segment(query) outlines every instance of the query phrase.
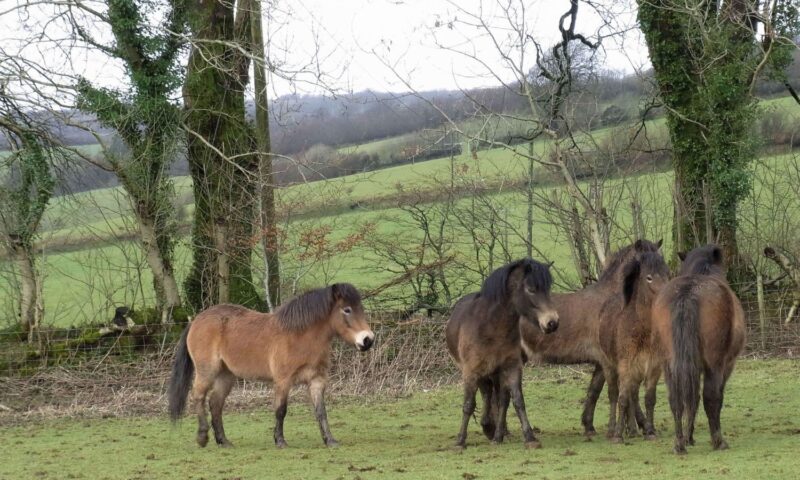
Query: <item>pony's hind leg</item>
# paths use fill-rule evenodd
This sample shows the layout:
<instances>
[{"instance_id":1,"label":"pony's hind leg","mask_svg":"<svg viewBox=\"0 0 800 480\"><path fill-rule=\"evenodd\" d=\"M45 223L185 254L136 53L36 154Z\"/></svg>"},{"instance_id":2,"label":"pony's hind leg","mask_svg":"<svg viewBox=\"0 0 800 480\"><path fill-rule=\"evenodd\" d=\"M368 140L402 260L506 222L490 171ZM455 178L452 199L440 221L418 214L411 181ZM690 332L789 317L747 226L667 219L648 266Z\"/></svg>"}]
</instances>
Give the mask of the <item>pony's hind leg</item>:
<instances>
[{"instance_id":1,"label":"pony's hind leg","mask_svg":"<svg viewBox=\"0 0 800 480\"><path fill-rule=\"evenodd\" d=\"M209 426L206 411L206 397L212 383L197 371L195 377L191 393L191 401L198 418L198 430L196 440L200 447L205 447L208 442L208 434Z\"/></svg>"},{"instance_id":2,"label":"pony's hind leg","mask_svg":"<svg viewBox=\"0 0 800 480\"><path fill-rule=\"evenodd\" d=\"M703 399L704 409L707 415L711 436L712 446L714 450L727 449L728 445L721 433L721 423L720 419L722 404L723 404L725 379L721 373L707 369L704 376Z\"/></svg>"},{"instance_id":3,"label":"pony's hind leg","mask_svg":"<svg viewBox=\"0 0 800 480\"><path fill-rule=\"evenodd\" d=\"M668 397L670 406L673 416L675 432L675 437L673 451L677 454L686 454L686 440L683 434L683 427L682 423L684 404L682 400L678 395L677 389L674 385L674 379L671 371L668 366L664 368L665 379L668 386Z\"/></svg>"},{"instance_id":4,"label":"pony's hind leg","mask_svg":"<svg viewBox=\"0 0 800 480\"><path fill-rule=\"evenodd\" d=\"M287 412L288 400L288 396L291 388L291 384L287 382L278 382L276 381L274 385L274 403L273 403L276 421L274 429L274 442L278 448L284 448L288 446L285 440L283 431L284 421Z\"/></svg>"},{"instance_id":5,"label":"pony's hind leg","mask_svg":"<svg viewBox=\"0 0 800 480\"><path fill-rule=\"evenodd\" d=\"M504 373L505 379L504 383L507 387L502 389L508 391L521 424L522 432L526 448L540 448L541 444L536 438L527 416L525 404L521 386L521 369L513 369Z\"/></svg>"},{"instance_id":6,"label":"pony's hind leg","mask_svg":"<svg viewBox=\"0 0 800 480\"><path fill-rule=\"evenodd\" d=\"M587 391L587 395L584 404L584 408L581 419L582 425L584 428L584 435L588 437L594 436L596 432L593 422L596 405L605 383L605 378L601 365L596 365Z\"/></svg>"},{"instance_id":7,"label":"pony's hind leg","mask_svg":"<svg viewBox=\"0 0 800 480\"><path fill-rule=\"evenodd\" d=\"M222 414L225 401L235 383L236 379L231 373L227 371L217 376L214 382L213 387L209 396L209 403L211 414L211 421L214 432L215 442L222 447L233 447L232 443L226 438L223 425Z\"/></svg>"},{"instance_id":8,"label":"pony's hind leg","mask_svg":"<svg viewBox=\"0 0 800 480\"><path fill-rule=\"evenodd\" d=\"M330 430L324 400L324 394L326 386L326 379L317 377L309 382L309 393L314 409L315 416L319 425L323 441L328 447L334 447L339 445L333 436Z\"/></svg>"},{"instance_id":9,"label":"pony's hind leg","mask_svg":"<svg viewBox=\"0 0 800 480\"><path fill-rule=\"evenodd\" d=\"M456 442L456 447L460 448L464 448L466 444L467 433L469 421L474 412L476 405L475 398L477 390L477 382L474 378L465 376L464 379L464 399L462 409L462 420L460 430Z\"/></svg>"}]
</instances>

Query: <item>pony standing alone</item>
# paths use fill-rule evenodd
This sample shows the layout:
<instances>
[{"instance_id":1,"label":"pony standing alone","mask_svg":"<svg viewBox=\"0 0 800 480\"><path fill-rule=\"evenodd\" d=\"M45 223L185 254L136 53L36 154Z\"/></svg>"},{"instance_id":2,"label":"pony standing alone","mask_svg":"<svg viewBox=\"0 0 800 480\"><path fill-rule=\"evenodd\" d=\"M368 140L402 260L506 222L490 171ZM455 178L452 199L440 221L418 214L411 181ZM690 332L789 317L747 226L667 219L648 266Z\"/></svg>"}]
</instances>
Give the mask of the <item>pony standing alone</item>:
<instances>
[{"instance_id":1,"label":"pony standing alone","mask_svg":"<svg viewBox=\"0 0 800 480\"><path fill-rule=\"evenodd\" d=\"M283 430L289 392L295 384L307 384L324 443L328 446L338 445L330 431L324 402L331 343L336 335L365 352L373 345L375 335L366 323L360 294L353 285L340 283L304 293L278 308L274 313L262 313L235 305L218 305L201 312L184 332L178 344L168 391L170 416L175 422L185 410L190 388L194 411L198 417L197 443L203 448L208 443L208 426L205 402L208 395L215 440L222 447L233 446L224 433L222 414L225 399L238 378L273 382L276 423L273 440L279 448L286 447Z\"/></svg>"}]
</instances>

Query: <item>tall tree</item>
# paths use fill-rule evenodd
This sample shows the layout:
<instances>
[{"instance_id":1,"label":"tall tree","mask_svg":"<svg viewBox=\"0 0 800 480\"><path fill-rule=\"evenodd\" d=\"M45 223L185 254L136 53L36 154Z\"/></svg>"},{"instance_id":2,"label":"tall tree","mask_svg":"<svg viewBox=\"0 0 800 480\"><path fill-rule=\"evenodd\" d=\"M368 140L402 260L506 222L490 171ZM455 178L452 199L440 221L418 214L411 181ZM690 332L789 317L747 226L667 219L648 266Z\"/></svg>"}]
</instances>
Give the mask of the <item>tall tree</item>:
<instances>
[{"instance_id":1,"label":"tall tree","mask_svg":"<svg viewBox=\"0 0 800 480\"><path fill-rule=\"evenodd\" d=\"M181 300L173 266L175 234L174 209L172 205L174 194L173 183L169 175L169 167L182 141L182 114L174 95L182 83L179 61L183 45L181 36L186 24L187 6L185 0L110 0L104 13L97 12L78 2L70 17L74 32L86 43L123 63L129 86L118 89L93 85L89 79L81 78L77 85L79 109L95 114L100 122L115 129L127 148L120 154L105 147L105 159L98 160L99 166L115 173L128 195L139 226L141 243L154 278L156 293L165 321ZM102 43L78 16L76 10L94 20L101 19L109 26L113 40L110 44Z\"/></svg>"},{"instance_id":2,"label":"tall tree","mask_svg":"<svg viewBox=\"0 0 800 480\"><path fill-rule=\"evenodd\" d=\"M253 230L259 164L251 129L246 122L244 96L249 74L251 34L250 16L252 8L249 0L231 2L194 0L189 2L189 20L192 47L183 88L188 146L188 160L193 181L195 205L192 239L193 263L185 284L188 300L197 308L220 302L232 302L260 308L264 305L254 285L252 271Z\"/></svg>"},{"instance_id":3,"label":"tall tree","mask_svg":"<svg viewBox=\"0 0 800 480\"><path fill-rule=\"evenodd\" d=\"M759 21L772 22L773 15L762 16L758 8L781 12L788 2L777 0L762 2L751 0L639 0L638 18L647 43L662 101L666 109L667 122L672 142L676 192L674 235L676 249L685 250L704 243L717 242L722 245L728 262L735 263L738 257L736 234L738 205L751 189L750 164L756 154L752 131L757 112L757 103L751 92L757 74L775 50L758 48L756 34Z\"/></svg>"}]
</instances>

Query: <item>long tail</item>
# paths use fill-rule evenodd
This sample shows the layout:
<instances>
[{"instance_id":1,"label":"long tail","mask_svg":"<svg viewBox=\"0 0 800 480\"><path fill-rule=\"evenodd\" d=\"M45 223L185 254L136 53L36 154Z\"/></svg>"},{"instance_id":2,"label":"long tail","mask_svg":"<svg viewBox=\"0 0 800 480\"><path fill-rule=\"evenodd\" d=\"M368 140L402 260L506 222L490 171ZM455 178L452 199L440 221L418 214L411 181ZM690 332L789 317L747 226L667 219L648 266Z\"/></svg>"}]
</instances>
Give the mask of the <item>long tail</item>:
<instances>
[{"instance_id":1,"label":"long tail","mask_svg":"<svg viewBox=\"0 0 800 480\"><path fill-rule=\"evenodd\" d=\"M173 422L177 421L181 416L185 409L190 388L192 383L194 371L194 365L188 351L187 342L187 337L191 324L187 326L182 334L177 346L172 370L172 374L168 388L168 398L169 404L168 408L170 417Z\"/></svg>"},{"instance_id":2,"label":"long tail","mask_svg":"<svg viewBox=\"0 0 800 480\"><path fill-rule=\"evenodd\" d=\"M681 402L686 410L687 416L692 410L696 412L699 401L701 360L700 356L699 307L698 300L693 290L694 284L690 282L681 286L677 294L671 317L672 325L673 358L670 364L671 371L669 388L673 391L676 399Z\"/></svg>"}]
</instances>

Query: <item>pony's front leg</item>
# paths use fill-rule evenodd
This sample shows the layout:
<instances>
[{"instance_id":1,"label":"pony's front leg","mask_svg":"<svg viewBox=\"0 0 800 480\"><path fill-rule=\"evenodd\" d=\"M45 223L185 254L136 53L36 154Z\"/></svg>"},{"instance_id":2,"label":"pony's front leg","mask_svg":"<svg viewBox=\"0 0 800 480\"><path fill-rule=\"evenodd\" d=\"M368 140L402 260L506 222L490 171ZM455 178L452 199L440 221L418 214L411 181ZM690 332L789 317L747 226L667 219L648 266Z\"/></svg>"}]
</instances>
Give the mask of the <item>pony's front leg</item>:
<instances>
[{"instance_id":1,"label":"pony's front leg","mask_svg":"<svg viewBox=\"0 0 800 480\"><path fill-rule=\"evenodd\" d=\"M645 398L646 419L644 429L644 438L647 440L655 440L657 435L654 425L654 410L656 402L656 391L657 385L660 375L660 369L656 366L648 372L645 384L646 389Z\"/></svg>"},{"instance_id":2,"label":"pony's front leg","mask_svg":"<svg viewBox=\"0 0 800 480\"><path fill-rule=\"evenodd\" d=\"M324 400L324 395L327 383L325 378L314 378L309 383L309 393L314 409L314 413L319 425L323 441L328 447L334 447L338 446L338 442L334 438L330 430Z\"/></svg>"},{"instance_id":3,"label":"pony's front leg","mask_svg":"<svg viewBox=\"0 0 800 480\"><path fill-rule=\"evenodd\" d=\"M510 371L506 383L519 420L521 424L522 432L526 448L541 448L541 444L536 438L528 419L521 385L521 370Z\"/></svg>"},{"instance_id":4,"label":"pony's front leg","mask_svg":"<svg viewBox=\"0 0 800 480\"><path fill-rule=\"evenodd\" d=\"M626 425L630 422L635 422L631 408L631 403L634 398L633 391L635 383L629 379L620 374L620 382L618 400L619 415L611 439L612 443L623 443L624 439L623 435L626 429Z\"/></svg>"},{"instance_id":5,"label":"pony's front leg","mask_svg":"<svg viewBox=\"0 0 800 480\"><path fill-rule=\"evenodd\" d=\"M606 436L609 438L613 437L616 430L617 422L616 413L617 415L617 404L619 397L619 385L617 372L613 370L604 368L604 374L606 378L607 386L607 390L610 408L609 411L609 417L608 428ZM621 422L624 419L620 419Z\"/></svg>"},{"instance_id":6,"label":"pony's front leg","mask_svg":"<svg viewBox=\"0 0 800 480\"><path fill-rule=\"evenodd\" d=\"M592 376L587 392L583 413L581 419L584 430L584 435L590 437L596 434L596 431L593 422L596 405L605 383L605 378L601 365L595 365L595 369Z\"/></svg>"},{"instance_id":7,"label":"pony's front leg","mask_svg":"<svg viewBox=\"0 0 800 480\"><path fill-rule=\"evenodd\" d=\"M274 430L274 439L275 443L278 448L284 448L288 446L285 440L283 431L284 421L287 412L288 398L289 392L291 388L291 384L285 383L275 383L274 388L274 408L276 423Z\"/></svg>"}]
</instances>

